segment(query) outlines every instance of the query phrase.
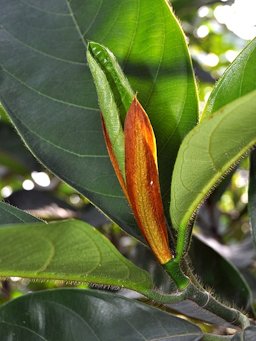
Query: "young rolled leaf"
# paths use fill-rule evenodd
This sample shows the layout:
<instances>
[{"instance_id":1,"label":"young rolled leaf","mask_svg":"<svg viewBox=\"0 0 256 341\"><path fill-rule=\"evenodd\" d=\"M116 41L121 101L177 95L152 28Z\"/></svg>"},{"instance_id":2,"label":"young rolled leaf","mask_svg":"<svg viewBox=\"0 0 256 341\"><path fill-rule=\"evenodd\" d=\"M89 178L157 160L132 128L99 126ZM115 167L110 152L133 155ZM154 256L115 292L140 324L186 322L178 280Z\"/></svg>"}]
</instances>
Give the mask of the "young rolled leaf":
<instances>
[{"instance_id":1,"label":"young rolled leaf","mask_svg":"<svg viewBox=\"0 0 256 341\"><path fill-rule=\"evenodd\" d=\"M164 264L169 261L172 257L168 244L167 226L162 203L158 173L155 136L149 120L144 110L136 98L132 101L133 93L128 82L118 64L114 56L108 49L101 45L93 42L89 42L87 53L87 58L95 83L99 99L99 103L102 111L102 118L103 130L109 155L114 169L124 193L130 203L139 226L143 234L160 262ZM123 131L122 124L125 117L127 110L128 112L125 122L125 139ZM125 157L125 170L124 167L124 155Z\"/></svg>"},{"instance_id":2,"label":"young rolled leaf","mask_svg":"<svg viewBox=\"0 0 256 341\"><path fill-rule=\"evenodd\" d=\"M256 38L246 46L226 71L214 88L208 100L203 113L201 120L209 116L218 110L225 105L250 92L256 89Z\"/></svg>"},{"instance_id":3,"label":"young rolled leaf","mask_svg":"<svg viewBox=\"0 0 256 341\"><path fill-rule=\"evenodd\" d=\"M138 224L142 232L160 263L165 264L172 258L172 255L168 243L167 226L161 197L157 161L157 154L156 143L154 133L148 117L141 105L135 97L127 114L125 122L125 166L127 191L132 208Z\"/></svg>"},{"instance_id":4,"label":"young rolled leaf","mask_svg":"<svg viewBox=\"0 0 256 341\"><path fill-rule=\"evenodd\" d=\"M125 178L124 153L124 144L123 123L127 112L131 104L134 94L117 61L112 52L102 45L94 42L88 42L87 59L95 84L98 96L100 108L102 113L105 138L107 142L108 151L112 158L112 163L117 174L123 189L124 189L123 182Z\"/></svg>"},{"instance_id":5,"label":"young rolled leaf","mask_svg":"<svg viewBox=\"0 0 256 341\"><path fill-rule=\"evenodd\" d=\"M256 150L255 150L251 153L250 160L250 169L249 182L248 201L248 205L249 215L254 243L255 247L256 245Z\"/></svg>"},{"instance_id":6,"label":"young rolled leaf","mask_svg":"<svg viewBox=\"0 0 256 341\"><path fill-rule=\"evenodd\" d=\"M229 104L208 118L204 119L201 123L190 132L184 140L179 151L173 173L171 195L171 205L170 210L173 223L178 232L177 249L177 257L180 258L187 249L190 237L192 224L197 210L200 205L223 178L241 159L256 143L256 90Z\"/></svg>"}]
</instances>

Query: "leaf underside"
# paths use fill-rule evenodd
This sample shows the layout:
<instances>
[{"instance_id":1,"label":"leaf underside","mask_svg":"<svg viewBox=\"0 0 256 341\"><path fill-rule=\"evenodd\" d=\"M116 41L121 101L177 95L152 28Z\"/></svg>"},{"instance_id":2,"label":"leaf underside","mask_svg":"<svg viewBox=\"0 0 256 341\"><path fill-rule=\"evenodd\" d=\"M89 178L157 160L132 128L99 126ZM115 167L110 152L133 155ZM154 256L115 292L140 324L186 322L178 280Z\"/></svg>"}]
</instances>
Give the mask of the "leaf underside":
<instances>
[{"instance_id":1,"label":"leaf underside","mask_svg":"<svg viewBox=\"0 0 256 341\"><path fill-rule=\"evenodd\" d=\"M171 214L174 226L178 229L178 252L180 256L188 244L188 237L190 233L188 226L193 219L195 211L210 193L213 189L232 168L256 143L256 90L223 107L220 111L205 119L187 135L182 144L177 158L173 174L172 184L171 209Z\"/></svg>"},{"instance_id":2,"label":"leaf underside","mask_svg":"<svg viewBox=\"0 0 256 341\"><path fill-rule=\"evenodd\" d=\"M9 277L14 276L37 279L46 279L83 282L90 282L128 288L140 291L150 289L152 285L149 274L134 265L120 254L106 238L94 228L84 222L72 220L47 224L41 223L24 223L21 225L9 225L1 226L0 231L0 277Z\"/></svg>"}]
</instances>

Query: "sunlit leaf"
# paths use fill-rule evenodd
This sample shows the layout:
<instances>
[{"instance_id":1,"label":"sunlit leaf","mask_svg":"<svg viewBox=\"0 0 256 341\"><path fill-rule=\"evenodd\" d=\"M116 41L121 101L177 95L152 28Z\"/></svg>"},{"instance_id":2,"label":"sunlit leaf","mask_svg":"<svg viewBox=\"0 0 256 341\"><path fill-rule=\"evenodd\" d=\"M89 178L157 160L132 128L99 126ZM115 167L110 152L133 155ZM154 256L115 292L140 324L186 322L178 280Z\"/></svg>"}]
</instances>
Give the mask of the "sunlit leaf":
<instances>
[{"instance_id":1,"label":"sunlit leaf","mask_svg":"<svg viewBox=\"0 0 256 341\"><path fill-rule=\"evenodd\" d=\"M88 282L121 286L136 290L143 290L150 289L152 285L148 273L137 267L123 257L105 237L94 228L87 224L80 221L72 220L46 224L40 223L2 226L0 230L0 277L9 277L13 276L30 278Z\"/></svg>"}]
</instances>

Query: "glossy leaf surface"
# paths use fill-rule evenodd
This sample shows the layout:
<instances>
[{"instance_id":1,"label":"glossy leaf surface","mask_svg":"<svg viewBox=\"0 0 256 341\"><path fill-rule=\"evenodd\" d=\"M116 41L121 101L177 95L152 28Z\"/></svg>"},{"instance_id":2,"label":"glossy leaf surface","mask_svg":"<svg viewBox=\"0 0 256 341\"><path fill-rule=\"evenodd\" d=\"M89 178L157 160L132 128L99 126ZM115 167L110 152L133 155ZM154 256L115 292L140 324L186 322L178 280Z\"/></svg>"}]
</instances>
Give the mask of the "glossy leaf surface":
<instances>
[{"instance_id":1,"label":"glossy leaf surface","mask_svg":"<svg viewBox=\"0 0 256 341\"><path fill-rule=\"evenodd\" d=\"M256 152L255 150L251 152L250 163L250 167L249 182L248 199L248 203L249 217L251 225L254 244L256 247Z\"/></svg>"},{"instance_id":2,"label":"glossy leaf surface","mask_svg":"<svg viewBox=\"0 0 256 341\"><path fill-rule=\"evenodd\" d=\"M122 286L136 290L143 290L150 289L152 285L148 273L140 269L124 258L104 236L95 229L89 225L80 221L72 220L65 221L47 224L41 223L17 225L10 225L2 226L0 230L0 277L7 277L14 276L31 278L89 282Z\"/></svg>"},{"instance_id":3,"label":"glossy leaf surface","mask_svg":"<svg viewBox=\"0 0 256 341\"><path fill-rule=\"evenodd\" d=\"M0 57L2 66L1 77L1 99L13 122L32 152L54 173L82 193L127 231L138 237L139 233L128 205L122 193L108 157L102 132L95 88L88 68L85 61L86 39L104 44L115 54L129 80L134 91L138 91L138 96L153 123L158 145L159 166L162 191L168 206L171 172L180 142L187 132L194 126L197 119L197 101L193 74L185 40L178 23L165 0L122 0L118 1L80 0L31 1L1 0L1 44Z\"/></svg>"},{"instance_id":4,"label":"glossy leaf surface","mask_svg":"<svg viewBox=\"0 0 256 341\"><path fill-rule=\"evenodd\" d=\"M251 41L233 62L223 75L219 81L214 88L209 98L207 103L202 117L203 119L207 117L225 105L250 92L256 89L256 62L255 64L256 56L256 38ZM242 120L242 114L241 117Z\"/></svg>"},{"instance_id":5,"label":"glossy leaf surface","mask_svg":"<svg viewBox=\"0 0 256 341\"><path fill-rule=\"evenodd\" d=\"M256 90L231 103L204 120L187 135L182 144L178 154L173 174L171 196L171 215L174 226L178 229L178 252L180 257L187 246L190 230L188 227L193 221L194 214L200 205L206 198L213 189L242 157L256 142Z\"/></svg>"},{"instance_id":6,"label":"glossy leaf surface","mask_svg":"<svg viewBox=\"0 0 256 341\"><path fill-rule=\"evenodd\" d=\"M115 340L130 341L154 341L167 340L186 341L196 341L201 339L202 333L198 327L184 320L143 304L112 294L93 291L73 289L61 289L59 290L40 292L27 295L19 298L5 305L0 308L0 335L4 340L15 341L13 340L39 341L43 340L50 341L54 341L58 340L65 341L112 341L114 336Z\"/></svg>"}]
</instances>

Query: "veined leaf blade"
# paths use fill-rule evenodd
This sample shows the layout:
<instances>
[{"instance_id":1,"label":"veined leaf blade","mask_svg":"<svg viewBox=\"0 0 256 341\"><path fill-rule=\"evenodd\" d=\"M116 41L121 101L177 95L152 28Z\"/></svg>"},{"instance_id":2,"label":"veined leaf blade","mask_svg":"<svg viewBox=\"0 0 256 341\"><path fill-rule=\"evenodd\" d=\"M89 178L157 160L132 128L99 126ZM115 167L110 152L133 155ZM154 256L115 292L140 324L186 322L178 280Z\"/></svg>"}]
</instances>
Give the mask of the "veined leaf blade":
<instances>
[{"instance_id":1,"label":"veined leaf blade","mask_svg":"<svg viewBox=\"0 0 256 341\"><path fill-rule=\"evenodd\" d=\"M222 109L203 121L189 133L182 143L175 165L172 182L171 203L171 215L173 223L178 232L178 243L177 250L180 258L187 248L191 229L189 226L193 221L194 214L202 202L203 202L213 189L232 168L256 143L256 90L222 108Z\"/></svg>"},{"instance_id":2,"label":"veined leaf blade","mask_svg":"<svg viewBox=\"0 0 256 341\"><path fill-rule=\"evenodd\" d=\"M199 341L202 337L202 332L196 325L155 308L136 301L113 294L94 290L68 289L59 289L33 293L21 297L7 304L3 305L0 309L0 335L6 340L10 340L9 336L15 333L18 340L35 341L47 340L76 341L96 341L100 340L109 341L114 339L122 341L126 340L147 341L153 340L157 341L166 340L187 341Z\"/></svg>"},{"instance_id":3,"label":"veined leaf blade","mask_svg":"<svg viewBox=\"0 0 256 341\"><path fill-rule=\"evenodd\" d=\"M0 230L0 277L9 277L14 276L37 279L47 279L97 283L121 286L140 291L150 289L152 285L149 275L146 271L142 270L123 257L105 237L94 228L84 222L73 220L66 220L68 221L56 222L47 224L41 223L25 223L21 225L10 225L2 226Z\"/></svg>"}]
</instances>

